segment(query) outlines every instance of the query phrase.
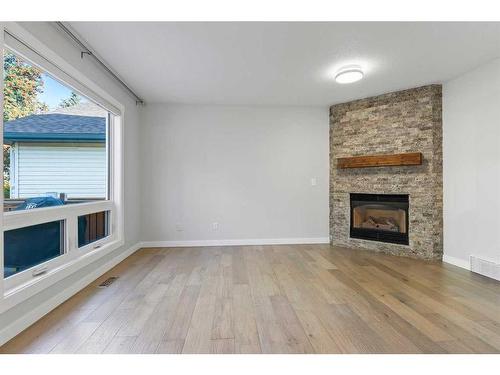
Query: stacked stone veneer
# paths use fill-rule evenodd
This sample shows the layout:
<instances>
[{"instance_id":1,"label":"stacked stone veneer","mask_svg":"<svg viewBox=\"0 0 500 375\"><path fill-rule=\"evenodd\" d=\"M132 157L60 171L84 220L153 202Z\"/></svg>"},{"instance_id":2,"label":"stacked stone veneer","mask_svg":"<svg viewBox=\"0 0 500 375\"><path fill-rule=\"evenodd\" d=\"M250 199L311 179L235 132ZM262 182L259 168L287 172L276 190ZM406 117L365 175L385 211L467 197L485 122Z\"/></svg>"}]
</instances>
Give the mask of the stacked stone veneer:
<instances>
[{"instance_id":1,"label":"stacked stone veneer","mask_svg":"<svg viewBox=\"0 0 500 375\"><path fill-rule=\"evenodd\" d=\"M330 106L330 232L332 245L337 245L378 251L394 254L429 259L442 258L442 232L443 228L442 215L442 90L440 85L430 85L336 105ZM401 245L357 239L351 239L349 235L350 213L349 193L404 194L409 194L409 245ZM423 156L423 164L418 166L382 167L350 169L338 169L336 158L342 157L381 154L404 153L403 152L421 152Z\"/></svg>"}]
</instances>

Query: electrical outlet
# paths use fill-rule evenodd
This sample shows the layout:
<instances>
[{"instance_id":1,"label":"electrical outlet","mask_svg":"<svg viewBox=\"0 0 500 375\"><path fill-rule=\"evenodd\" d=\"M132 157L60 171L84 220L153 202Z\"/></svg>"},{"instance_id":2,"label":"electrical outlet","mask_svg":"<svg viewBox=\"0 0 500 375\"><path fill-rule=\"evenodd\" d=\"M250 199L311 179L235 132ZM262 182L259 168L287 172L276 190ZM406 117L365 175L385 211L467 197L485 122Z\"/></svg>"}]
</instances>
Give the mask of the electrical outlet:
<instances>
[{"instance_id":1,"label":"electrical outlet","mask_svg":"<svg viewBox=\"0 0 500 375\"><path fill-rule=\"evenodd\" d=\"M178 222L175 226L176 231L180 232L184 230L183 225L179 223Z\"/></svg>"},{"instance_id":2,"label":"electrical outlet","mask_svg":"<svg viewBox=\"0 0 500 375\"><path fill-rule=\"evenodd\" d=\"M314 176L312 179L311 177L311 186L317 186L317 180Z\"/></svg>"},{"instance_id":3,"label":"electrical outlet","mask_svg":"<svg viewBox=\"0 0 500 375\"><path fill-rule=\"evenodd\" d=\"M213 222L212 225L212 230L214 231L218 231L219 227L219 223L217 222Z\"/></svg>"}]
</instances>

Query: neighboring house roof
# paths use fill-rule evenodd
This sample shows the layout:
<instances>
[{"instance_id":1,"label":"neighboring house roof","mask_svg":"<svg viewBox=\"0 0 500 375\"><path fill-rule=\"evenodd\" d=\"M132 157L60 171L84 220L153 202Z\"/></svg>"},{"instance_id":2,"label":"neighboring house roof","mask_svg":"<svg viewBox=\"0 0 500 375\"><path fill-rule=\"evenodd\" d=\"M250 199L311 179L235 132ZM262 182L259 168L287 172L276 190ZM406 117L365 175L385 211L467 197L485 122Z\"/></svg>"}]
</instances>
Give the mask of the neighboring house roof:
<instances>
[{"instance_id":1,"label":"neighboring house roof","mask_svg":"<svg viewBox=\"0 0 500 375\"><path fill-rule=\"evenodd\" d=\"M45 142L49 141L66 142L104 142L106 138L106 120L107 112L100 107L92 103L83 103L77 105L25 117L10 121L4 123L4 142L8 143L17 142Z\"/></svg>"}]
</instances>

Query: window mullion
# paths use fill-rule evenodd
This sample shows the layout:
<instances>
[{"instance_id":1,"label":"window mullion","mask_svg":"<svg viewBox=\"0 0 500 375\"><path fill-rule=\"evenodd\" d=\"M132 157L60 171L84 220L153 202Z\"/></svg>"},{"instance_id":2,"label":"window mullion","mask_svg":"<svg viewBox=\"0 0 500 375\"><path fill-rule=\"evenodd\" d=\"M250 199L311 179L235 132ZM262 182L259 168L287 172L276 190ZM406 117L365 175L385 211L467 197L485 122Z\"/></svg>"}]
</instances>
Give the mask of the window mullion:
<instances>
[{"instance_id":1,"label":"window mullion","mask_svg":"<svg viewBox=\"0 0 500 375\"><path fill-rule=\"evenodd\" d=\"M78 229L77 231L78 223L78 217L77 213L67 217L66 221L65 238L65 253L68 254L73 255L72 252L78 248Z\"/></svg>"}]
</instances>

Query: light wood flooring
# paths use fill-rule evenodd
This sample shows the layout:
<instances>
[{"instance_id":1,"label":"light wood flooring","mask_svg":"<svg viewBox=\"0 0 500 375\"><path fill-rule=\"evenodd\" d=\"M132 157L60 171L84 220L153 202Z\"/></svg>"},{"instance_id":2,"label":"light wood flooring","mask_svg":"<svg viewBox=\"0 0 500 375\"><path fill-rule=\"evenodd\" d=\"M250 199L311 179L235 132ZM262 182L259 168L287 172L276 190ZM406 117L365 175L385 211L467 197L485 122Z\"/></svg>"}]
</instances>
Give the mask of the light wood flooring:
<instances>
[{"instance_id":1,"label":"light wood flooring","mask_svg":"<svg viewBox=\"0 0 500 375\"><path fill-rule=\"evenodd\" d=\"M325 245L269 246L141 249L9 342L0 348L2 353L500 353L500 283L456 267L438 262L428 262L361 251L336 248ZM96 286L109 276L120 276L111 286L101 289Z\"/></svg>"}]
</instances>

